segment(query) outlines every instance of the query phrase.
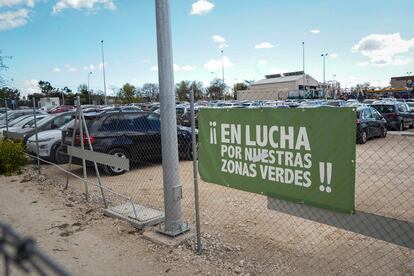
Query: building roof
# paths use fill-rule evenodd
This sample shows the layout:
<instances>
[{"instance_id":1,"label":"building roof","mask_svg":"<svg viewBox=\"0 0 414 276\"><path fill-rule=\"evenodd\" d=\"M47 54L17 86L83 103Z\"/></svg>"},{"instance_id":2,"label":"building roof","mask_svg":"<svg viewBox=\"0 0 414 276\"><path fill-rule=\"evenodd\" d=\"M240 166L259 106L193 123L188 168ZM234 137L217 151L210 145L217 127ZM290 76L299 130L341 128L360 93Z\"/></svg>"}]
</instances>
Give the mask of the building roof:
<instances>
[{"instance_id":1,"label":"building roof","mask_svg":"<svg viewBox=\"0 0 414 276\"><path fill-rule=\"evenodd\" d=\"M414 76L402 76L398 77L391 77L391 80L395 81L404 80L410 80L414 78Z\"/></svg>"},{"instance_id":2,"label":"building roof","mask_svg":"<svg viewBox=\"0 0 414 276\"><path fill-rule=\"evenodd\" d=\"M256 82L252 84L252 86L257 85L269 84L278 83L289 82L296 81L302 79L303 79L303 74L299 75L297 75L281 77L273 78L268 78L257 81ZM306 77L308 80L311 79L309 75L307 74L306 73Z\"/></svg>"}]
</instances>

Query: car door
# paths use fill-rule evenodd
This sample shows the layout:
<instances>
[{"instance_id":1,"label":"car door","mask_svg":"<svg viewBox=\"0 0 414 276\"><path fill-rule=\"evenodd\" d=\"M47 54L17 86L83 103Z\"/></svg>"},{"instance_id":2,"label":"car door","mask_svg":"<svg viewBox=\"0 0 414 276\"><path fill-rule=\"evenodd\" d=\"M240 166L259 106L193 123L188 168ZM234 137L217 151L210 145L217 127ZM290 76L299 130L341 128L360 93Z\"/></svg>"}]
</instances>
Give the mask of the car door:
<instances>
[{"instance_id":1,"label":"car door","mask_svg":"<svg viewBox=\"0 0 414 276\"><path fill-rule=\"evenodd\" d=\"M411 115L405 107L405 104L399 103L398 105L397 103L397 108L399 115L403 118L404 126L412 125L411 124L412 122Z\"/></svg>"},{"instance_id":2,"label":"car door","mask_svg":"<svg viewBox=\"0 0 414 276\"><path fill-rule=\"evenodd\" d=\"M367 132L367 137L371 137L375 136L375 120L371 111L370 108L366 108L363 112L364 120L367 126L366 130Z\"/></svg>"},{"instance_id":3,"label":"car door","mask_svg":"<svg viewBox=\"0 0 414 276\"><path fill-rule=\"evenodd\" d=\"M59 128L67 123L73 119L74 119L74 114L67 114L56 117L53 121L51 127L52 129L56 129Z\"/></svg>"},{"instance_id":4,"label":"car door","mask_svg":"<svg viewBox=\"0 0 414 276\"><path fill-rule=\"evenodd\" d=\"M155 155L154 148L154 141L153 136L150 130L147 118L145 113L139 113L135 114L124 114L122 122L122 130L125 136L126 136L132 141L131 148L130 158L135 161L140 161L144 158L150 157Z\"/></svg>"},{"instance_id":5,"label":"car door","mask_svg":"<svg viewBox=\"0 0 414 276\"><path fill-rule=\"evenodd\" d=\"M401 111L402 109L406 118L405 123L406 126L411 126L413 123L414 118L414 114L410 112L410 110L409 106L405 103L401 103Z\"/></svg>"},{"instance_id":6,"label":"car door","mask_svg":"<svg viewBox=\"0 0 414 276\"><path fill-rule=\"evenodd\" d=\"M161 124L160 115L155 113L149 113L147 116L148 126L149 124L149 129L148 133L151 139L152 143L152 152L154 157L161 157L162 153L161 134Z\"/></svg>"},{"instance_id":7,"label":"car door","mask_svg":"<svg viewBox=\"0 0 414 276\"><path fill-rule=\"evenodd\" d=\"M370 111L372 115L373 120L372 123L372 132L373 136L379 136L382 134L383 128L383 124L382 117L379 112L372 108L369 108Z\"/></svg>"}]
</instances>

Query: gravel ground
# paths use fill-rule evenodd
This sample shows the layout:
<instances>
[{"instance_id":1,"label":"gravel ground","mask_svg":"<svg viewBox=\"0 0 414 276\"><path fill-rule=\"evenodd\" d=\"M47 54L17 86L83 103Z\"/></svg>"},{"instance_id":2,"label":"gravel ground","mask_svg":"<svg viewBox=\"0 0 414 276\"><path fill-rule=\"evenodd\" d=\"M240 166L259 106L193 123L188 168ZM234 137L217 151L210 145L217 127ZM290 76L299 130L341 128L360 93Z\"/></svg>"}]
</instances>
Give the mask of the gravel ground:
<instances>
[{"instance_id":1,"label":"gravel ground","mask_svg":"<svg viewBox=\"0 0 414 276\"><path fill-rule=\"evenodd\" d=\"M204 274L231 274L268 275L280 274L307 275L360 275L414 275L414 251L409 249L350 232L267 209L267 201L266 197L207 183L200 181L200 205L204 252L200 257L194 254L194 241L190 240L180 247L172 250L160 247L155 250L164 258L159 262L175 266L190 263L191 270L180 270L178 274L194 274L194 271ZM358 210L403 220L414 222L414 186L413 181L414 155L414 137L403 137L396 135L390 135L385 139L376 139L357 147L356 194L356 206ZM157 161L135 167L125 175L113 177L103 176L104 185L114 191L132 198L134 202L159 209L163 208L162 169ZM180 162L180 174L183 187L183 214L186 221L194 224L194 199L191 162ZM59 190L64 182L64 174L53 166L43 166L43 172L53 188ZM84 185L80 180L71 179L70 188L77 195L71 197L79 200L83 198ZM122 203L126 200L112 193L106 193L112 207ZM99 190L95 187L89 186L93 204L100 205ZM82 171L78 166L71 170L78 175L82 175ZM90 181L96 181L93 171L88 170ZM119 232L115 230L110 239L118 240ZM123 241L130 246L128 238ZM63 198L67 199L67 194L62 194ZM134 238L140 238L138 233Z\"/></svg>"}]
</instances>

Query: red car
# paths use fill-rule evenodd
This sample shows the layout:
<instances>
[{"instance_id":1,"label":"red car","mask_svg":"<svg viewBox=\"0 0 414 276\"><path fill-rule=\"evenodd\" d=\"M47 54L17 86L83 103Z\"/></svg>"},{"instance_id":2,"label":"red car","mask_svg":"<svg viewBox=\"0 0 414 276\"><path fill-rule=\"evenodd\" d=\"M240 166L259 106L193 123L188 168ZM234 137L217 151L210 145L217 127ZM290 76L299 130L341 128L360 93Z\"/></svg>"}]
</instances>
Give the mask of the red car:
<instances>
[{"instance_id":1,"label":"red car","mask_svg":"<svg viewBox=\"0 0 414 276\"><path fill-rule=\"evenodd\" d=\"M55 114L64 112L73 111L75 108L72 106L68 105L64 105L62 106L58 106L48 111L49 114Z\"/></svg>"}]
</instances>

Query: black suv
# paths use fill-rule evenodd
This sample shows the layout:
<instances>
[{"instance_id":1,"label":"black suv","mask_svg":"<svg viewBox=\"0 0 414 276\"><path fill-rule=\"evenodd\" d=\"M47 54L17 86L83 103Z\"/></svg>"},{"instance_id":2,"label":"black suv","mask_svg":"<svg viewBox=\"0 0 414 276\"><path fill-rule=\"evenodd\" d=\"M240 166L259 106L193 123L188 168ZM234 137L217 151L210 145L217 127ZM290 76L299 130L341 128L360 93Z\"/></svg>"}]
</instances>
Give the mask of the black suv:
<instances>
[{"instance_id":1,"label":"black suv","mask_svg":"<svg viewBox=\"0 0 414 276\"><path fill-rule=\"evenodd\" d=\"M132 162L141 162L147 159L161 159L161 132L160 128L161 124L159 115L151 112L127 112L107 113L84 114L90 136L90 140L94 151L110 154L123 158L127 158ZM179 126L177 130L178 134L178 142L180 159L190 159L192 156L192 135L190 128ZM71 145L74 124L72 121L62 132L62 140L64 145ZM124 169L107 166L103 166L104 171L110 175L118 175L122 174L126 171ZM75 141L76 146L80 146L80 139L79 130L77 130ZM88 142L84 131L83 141L88 150ZM79 160L74 161L79 163Z\"/></svg>"},{"instance_id":2,"label":"black suv","mask_svg":"<svg viewBox=\"0 0 414 276\"><path fill-rule=\"evenodd\" d=\"M387 132L386 121L381 114L371 107L361 107L357 109L357 118L356 122L357 126L357 143L365 144L369 138L377 137L386 138Z\"/></svg>"},{"instance_id":3,"label":"black suv","mask_svg":"<svg viewBox=\"0 0 414 276\"><path fill-rule=\"evenodd\" d=\"M413 128L414 124L414 113L411 113L406 103L398 102L383 102L374 102L371 106L377 110L386 120L388 129L393 130L397 130L402 131L407 128Z\"/></svg>"}]
</instances>

